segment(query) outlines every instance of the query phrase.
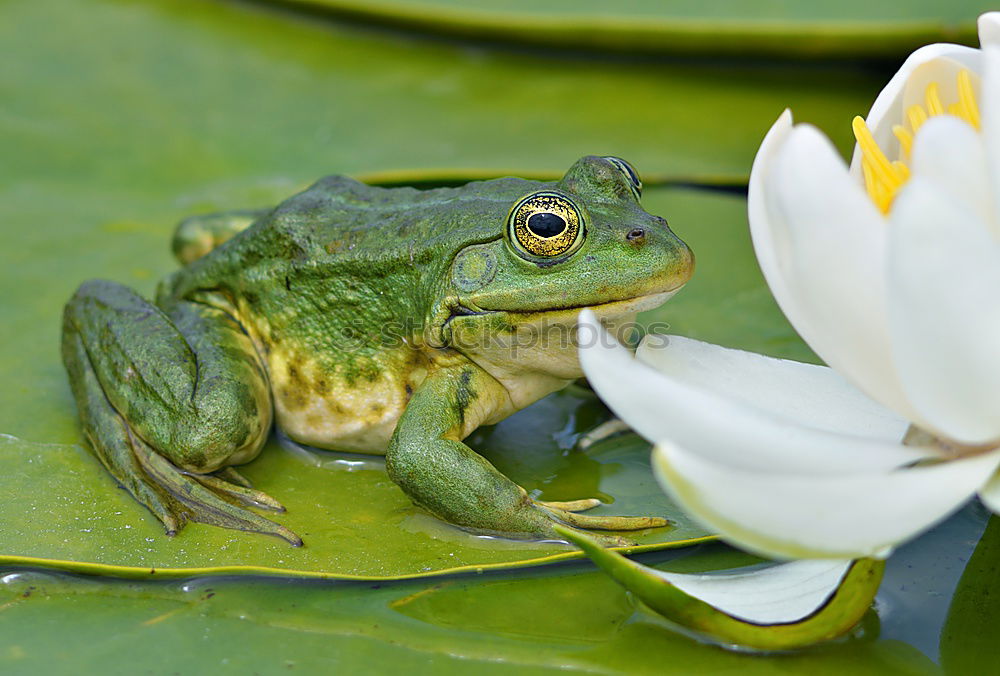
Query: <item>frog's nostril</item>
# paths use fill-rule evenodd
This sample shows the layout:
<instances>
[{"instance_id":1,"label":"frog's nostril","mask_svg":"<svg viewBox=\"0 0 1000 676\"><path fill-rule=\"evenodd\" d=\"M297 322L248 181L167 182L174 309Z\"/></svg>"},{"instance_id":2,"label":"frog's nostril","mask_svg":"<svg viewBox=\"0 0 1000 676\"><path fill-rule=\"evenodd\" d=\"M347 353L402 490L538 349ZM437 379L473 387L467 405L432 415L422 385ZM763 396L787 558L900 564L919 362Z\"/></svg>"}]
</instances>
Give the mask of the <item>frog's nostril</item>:
<instances>
[{"instance_id":1,"label":"frog's nostril","mask_svg":"<svg viewBox=\"0 0 1000 676\"><path fill-rule=\"evenodd\" d=\"M630 242L636 244L641 243L645 239L646 231L642 228L634 228L626 234L626 239Z\"/></svg>"}]
</instances>

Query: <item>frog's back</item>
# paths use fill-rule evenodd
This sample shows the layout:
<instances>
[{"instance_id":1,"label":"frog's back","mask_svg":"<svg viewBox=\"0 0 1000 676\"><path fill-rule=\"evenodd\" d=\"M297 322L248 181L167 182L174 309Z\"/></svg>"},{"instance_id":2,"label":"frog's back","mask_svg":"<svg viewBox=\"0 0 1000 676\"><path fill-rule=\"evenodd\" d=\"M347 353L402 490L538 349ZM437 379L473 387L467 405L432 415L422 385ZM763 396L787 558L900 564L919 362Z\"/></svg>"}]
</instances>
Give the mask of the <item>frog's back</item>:
<instances>
[{"instance_id":1,"label":"frog's back","mask_svg":"<svg viewBox=\"0 0 1000 676\"><path fill-rule=\"evenodd\" d=\"M515 178L504 178L470 183L462 186L420 190L409 187L386 188L367 185L343 176L332 176L321 179L305 191L286 200L260 225L320 244L327 253L343 254L338 258L384 258L391 251L406 251L406 257L417 249L459 249L469 244L492 240L502 236L504 220L512 204L521 196L537 188L541 183Z\"/></svg>"},{"instance_id":2,"label":"frog's back","mask_svg":"<svg viewBox=\"0 0 1000 676\"><path fill-rule=\"evenodd\" d=\"M252 225L174 275L170 283L172 294L182 296L201 289L226 289L248 279L257 281L285 276L287 267L321 268L328 278L352 277L359 279L392 275L403 269L411 275L437 278L440 272L431 262L443 263L467 245L491 241L502 237L505 219L510 207L523 195L540 188L544 183L511 177L469 183L463 186L420 190L409 187L386 188L366 185L348 177L335 175L320 179L308 189L293 196L258 218Z\"/></svg>"},{"instance_id":3,"label":"frog's back","mask_svg":"<svg viewBox=\"0 0 1000 676\"><path fill-rule=\"evenodd\" d=\"M502 238L510 205L542 184L513 177L429 190L372 187L342 176L330 176L282 203L247 229L179 272L175 280L173 296L219 291L233 302L235 311L263 354L274 396L277 423L294 439L322 447L361 451L382 451L410 396L431 367L425 350L417 347L422 326L457 253L469 245Z\"/></svg>"}]
</instances>

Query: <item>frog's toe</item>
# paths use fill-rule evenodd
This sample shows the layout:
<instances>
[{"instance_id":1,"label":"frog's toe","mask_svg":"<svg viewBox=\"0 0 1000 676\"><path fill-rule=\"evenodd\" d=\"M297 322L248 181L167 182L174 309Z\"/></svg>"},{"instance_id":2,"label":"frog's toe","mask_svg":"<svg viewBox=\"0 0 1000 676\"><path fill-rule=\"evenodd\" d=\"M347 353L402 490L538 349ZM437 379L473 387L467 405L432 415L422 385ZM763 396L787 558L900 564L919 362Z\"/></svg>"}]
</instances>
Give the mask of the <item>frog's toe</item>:
<instances>
[{"instance_id":1,"label":"frog's toe","mask_svg":"<svg viewBox=\"0 0 1000 676\"><path fill-rule=\"evenodd\" d=\"M592 446L611 437L626 433L631 431L630 426L622 420L618 418L613 418L602 423L580 436L576 443L576 448L581 451L586 451Z\"/></svg>"},{"instance_id":2,"label":"frog's toe","mask_svg":"<svg viewBox=\"0 0 1000 676\"><path fill-rule=\"evenodd\" d=\"M163 525L166 535L172 537L187 523L187 517L183 507L164 492L159 490L156 486L142 481L140 473L129 477L121 483L139 502L146 506Z\"/></svg>"},{"instance_id":3,"label":"frog's toe","mask_svg":"<svg viewBox=\"0 0 1000 676\"><path fill-rule=\"evenodd\" d=\"M608 530L617 531L630 531L669 526L671 521L661 517L611 516L599 516L578 514L570 510L555 508L541 503L537 503L548 511L556 519L569 525L584 529Z\"/></svg>"},{"instance_id":4,"label":"frog's toe","mask_svg":"<svg viewBox=\"0 0 1000 676\"><path fill-rule=\"evenodd\" d=\"M214 475L230 483L245 487L246 488L253 488L252 483L233 467L225 467L213 473Z\"/></svg>"},{"instance_id":5,"label":"frog's toe","mask_svg":"<svg viewBox=\"0 0 1000 676\"><path fill-rule=\"evenodd\" d=\"M189 472L183 472L217 494L233 498L247 505L277 512L286 512L285 507L276 500L264 492L257 490L246 484L233 482L229 479L227 474L216 472L212 474L201 474Z\"/></svg>"},{"instance_id":6,"label":"frog's toe","mask_svg":"<svg viewBox=\"0 0 1000 676\"><path fill-rule=\"evenodd\" d=\"M536 501L537 504L547 508L571 512L578 512L588 510L603 504L601 500L593 498L562 502L560 501Z\"/></svg>"},{"instance_id":7,"label":"frog's toe","mask_svg":"<svg viewBox=\"0 0 1000 676\"><path fill-rule=\"evenodd\" d=\"M212 475L186 472L178 468L140 440L136 439L133 446L140 463L148 475L176 501L182 504L186 515L190 520L222 527L277 536L287 541L294 546L302 546L302 540L291 530L242 507L237 502L257 506L276 511L284 511L283 507L272 498L261 492L231 483Z\"/></svg>"},{"instance_id":8,"label":"frog's toe","mask_svg":"<svg viewBox=\"0 0 1000 676\"><path fill-rule=\"evenodd\" d=\"M635 546L639 543L631 539L621 536L602 533L595 533L575 528L560 524L561 528L576 533L580 533L596 541L601 545L605 547L630 547ZM557 536L561 539L566 540L565 536L558 534Z\"/></svg>"},{"instance_id":9,"label":"frog's toe","mask_svg":"<svg viewBox=\"0 0 1000 676\"><path fill-rule=\"evenodd\" d=\"M278 512L285 512L286 508L274 498L259 490L254 490L251 482L233 467L225 467L209 475L191 473L191 475L207 486L217 491L221 491L251 506Z\"/></svg>"}]
</instances>

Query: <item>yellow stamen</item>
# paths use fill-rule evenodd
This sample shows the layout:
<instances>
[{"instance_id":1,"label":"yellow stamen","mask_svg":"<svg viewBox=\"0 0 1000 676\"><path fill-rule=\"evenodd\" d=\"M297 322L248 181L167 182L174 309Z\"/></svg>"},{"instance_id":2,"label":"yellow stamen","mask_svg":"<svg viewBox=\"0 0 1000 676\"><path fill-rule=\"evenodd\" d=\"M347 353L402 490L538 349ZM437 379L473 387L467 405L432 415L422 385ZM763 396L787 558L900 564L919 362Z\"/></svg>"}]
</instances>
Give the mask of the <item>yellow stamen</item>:
<instances>
[{"instance_id":1,"label":"yellow stamen","mask_svg":"<svg viewBox=\"0 0 1000 676\"><path fill-rule=\"evenodd\" d=\"M925 93L925 106L929 116L934 116L944 114L944 108L940 98L938 85L935 81L927 86Z\"/></svg>"},{"instance_id":2,"label":"yellow stamen","mask_svg":"<svg viewBox=\"0 0 1000 676\"><path fill-rule=\"evenodd\" d=\"M866 157L862 156L861 166L867 192L874 198L879 188L879 186L874 176L870 160Z\"/></svg>"},{"instance_id":3,"label":"yellow stamen","mask_svg":"<svg viewBox=\"0 0 1000 676\"><path fill-rule=\"evenodd\" d=\"M896 171L898 175L904 183L910 178L911 172L908 166L903 162L898 160L891 162Z\"/></svg>"},{"instance_id":4,"label":"yellow stamen","mask_svg":"<svg viewBox=\"0 0 1000 676\"><path fill-rule=\"evenodd\" d=\"M907 157L910 155L912 148L913 140L913 136L906 128L901 125L894 125L892 131L899 141L904 152Z\"/></svg>"},{"instance_id":5,"label":"yellow stamen","mask_svg":"<svg viewBox=\"0 0 1000 676\"><path fill-rule=\"evenodd\" d=\"M914 135L917 132L924 122L929 118L925 111L918 103L909 107L906 112L907 118Z\"/></svg>"},{"instance_id":6,"label":"yellow stamen","mask_svg":"<svg viewBox=\"0 0 1000 676\"><path fill-rule=\"evenodd\" d=\"M898 172L879 147L862 117L856 116L853 121L852 125L855 136L864 157L868 162L873 181L879 188L874 191L869 188L869 192L883 213L887 213L892 197L905 180Z\"/></svg>"},{"instance_id":7,"label":"yellow stamen","mask_svg":"<svg viewBox=\"0 0 1000 676\"><path fill-rule=\"evenodd\" d=\"M940 98L938 83L932 83L925 89L925 105L915 104L906 109L905 116L909 129L902 124L893 125L892 131L899 143L901 159L890 161L875 140L864 119L855 116L852 126L861 154L861 166L866 189L871 199L882 213L887 214L900 188L909 180L911 172L904 159L910 156L916 135L923 124L931 117L948 113L962 119L978 130L980 125L979 111L972 79L968 70L961 70L957 76L958 101L945 105Z\"/></svg>"},{"instance_id":8,"label":"yellow stamen","mask_svg":"<svg viewBox=\"0 0 1000 676\"><path fill-rule=\"evenodd\" d=\"M886 212L889 205L889 196L877 176L877 172L871 160L867 157L863 157L862 162L862 169L868 193L880 210Z\"/></svg>"}]
</instances>

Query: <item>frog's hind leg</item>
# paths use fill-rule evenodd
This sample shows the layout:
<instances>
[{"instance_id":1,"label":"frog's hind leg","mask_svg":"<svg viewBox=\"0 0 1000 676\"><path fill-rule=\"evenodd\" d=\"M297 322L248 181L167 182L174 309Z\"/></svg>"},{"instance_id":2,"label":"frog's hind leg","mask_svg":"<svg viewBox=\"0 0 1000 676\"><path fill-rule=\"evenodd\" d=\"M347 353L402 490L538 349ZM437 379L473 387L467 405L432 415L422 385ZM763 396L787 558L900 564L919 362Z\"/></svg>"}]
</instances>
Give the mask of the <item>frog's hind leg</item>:
<instances>
[{"instance_id":1,"label":"frog's hind leg","mask_svg":"<svg viewBox=\"0 0 1000 676\"><path fill-rule=\"evenodd\" d=\"M222 310L193 302L177 302L164 312L122 285L95 279L84 284L65 307L63 335L63 355L85 433L96 455L115 478L162 521L168 534L173 534L189 520L279 536L298 546L302 541L291 531L243 507L249 505L283 512L283 507L272 498L249 487L248 482L228 466L253 459L263 445L270 427L271 402L265 374L251 342L234 319Z\"/></svg>"},{"instance_id":2,"label":"frog's hind leg","mask_svg":"<svg viewBox=\"0 0 1000 676\"><path fill-rule=\"evenodd\" d=\"M269 213L271 209L251 209L247 210L237 210L193 216L181 221L175 230L172 242L173 253L180 263L185 265L203 256L249 227L259 218Z\"/></svg>"}]
</instances>

